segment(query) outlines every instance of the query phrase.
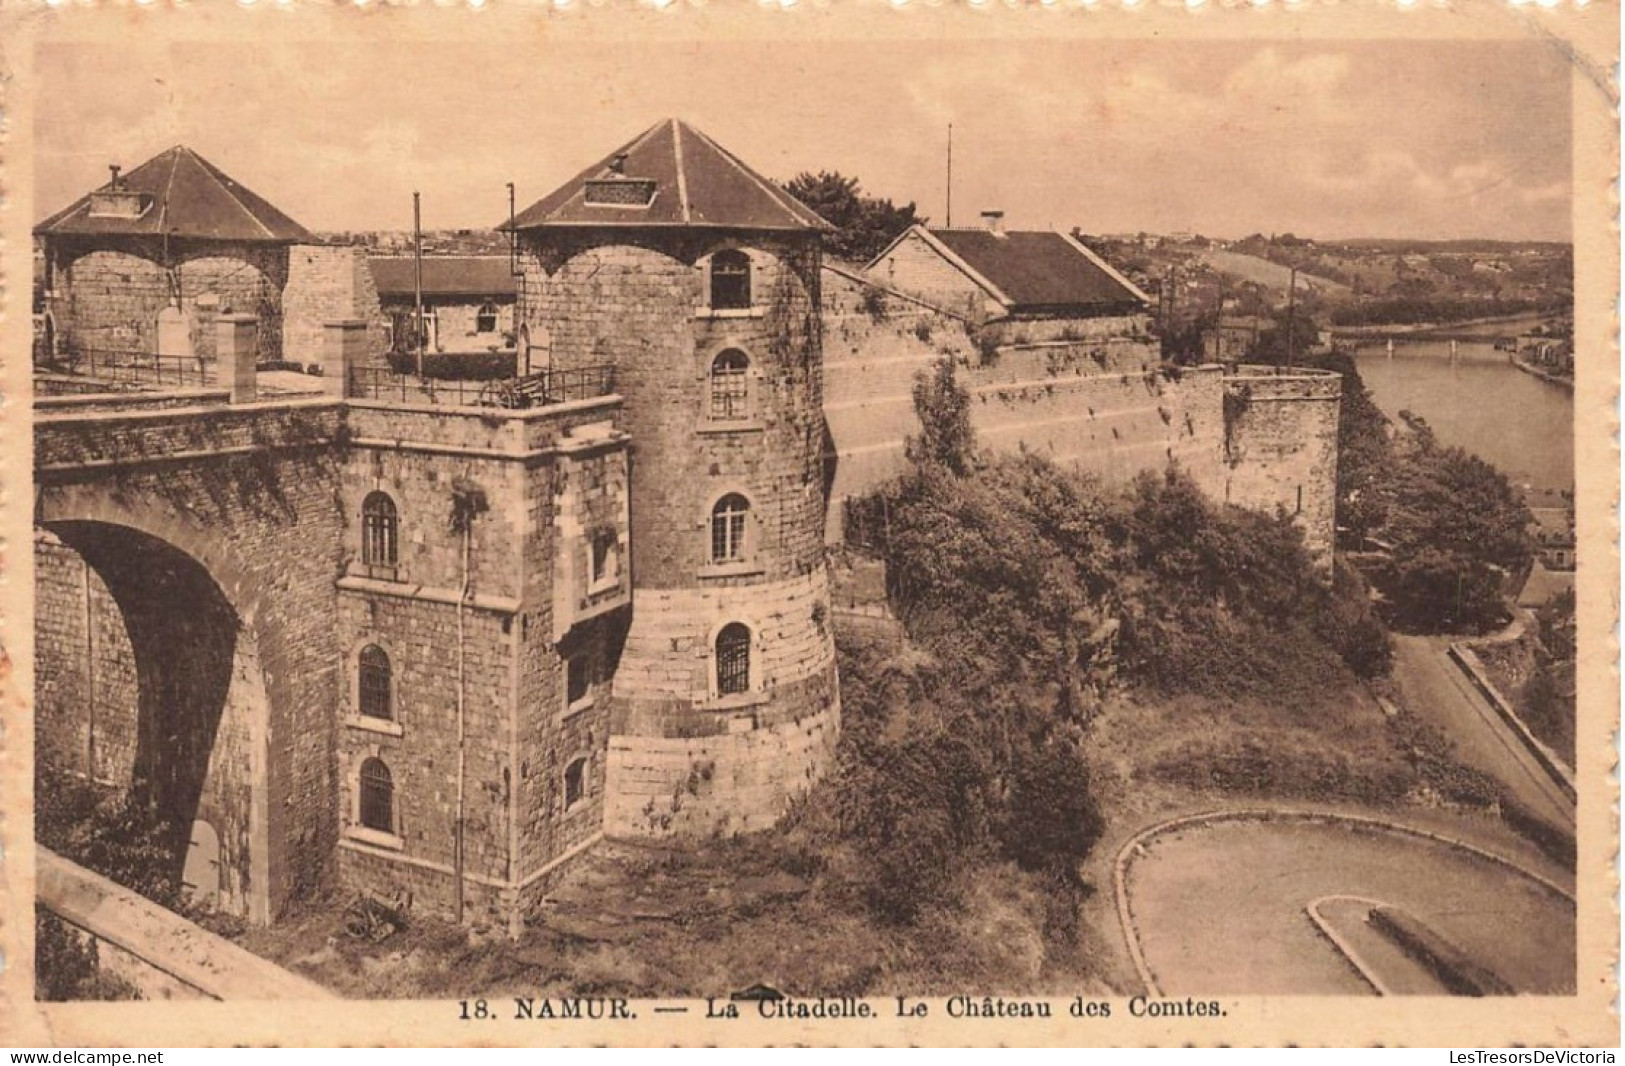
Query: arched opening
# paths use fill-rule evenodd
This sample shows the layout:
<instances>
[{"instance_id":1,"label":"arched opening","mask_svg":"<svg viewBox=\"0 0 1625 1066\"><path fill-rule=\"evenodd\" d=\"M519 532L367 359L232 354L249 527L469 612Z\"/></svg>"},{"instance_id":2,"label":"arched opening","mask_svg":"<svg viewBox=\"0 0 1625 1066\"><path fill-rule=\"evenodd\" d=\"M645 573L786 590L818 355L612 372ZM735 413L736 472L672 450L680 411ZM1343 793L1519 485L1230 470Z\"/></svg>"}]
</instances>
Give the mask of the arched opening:
<instances>
[{"instance_id":1,"label":"arched opening","mask_svg":"<svg viewBox=\"0 0 1625 1066\"><path fill-rule=\"evenodd\" d=\"M36 620L36 731L67 742L39 746L36 770L36 838L47 847L66 849L67 856L166 903L173 892L258 921L269 918L267 783L269 705L255 637L205 566L179 547L136 529L94 521L55 521L36 540L37 601L67 608Z\"/></svg>"},{"instance_id":2,"label":"arched opening","mask_svg":"<svg viewBox=\"0 0 1625 1066\"><path fill-rule=\"evenodd\" d=\"M711 530L710 559L713 564L722 565L744 561L747 557L747 525L750 509L749 501L740 493L729 493L717 501L711 512Z\"/></svg>"},{"instance_id":3,"label":"arched opening","mask_svg":"<svg viewBox=\"0 0 1625 1066\"><path fill-rule=\"evenodd\" d=\"M751 634L749 628L741 623L734 622L724 626L716 638L715 647L717 690L720 696L748 693L751 689L750 666Z\"/></svg>"},{"instance_id":4,"label":"arched opening","mask_svg":"<svg viewBox=\"0 0 1625 1066\"><path fill-rule=\"evenodd\" d=\"M220 893L220 878L221 856L219 835L208 821L198 820L192 824L188 851L182 874L182 890L191 903L211 910L218 904Z\"/></svg>"},{"instance_id":5,"label":"arched opening","mask_svg":"<svg viewBox=\"0 0 1625 1066\"><path fill-rule=\"evenodd\" d=\"M361 827L383 833L394 834L393 784L391 774L386 764L376 756L365 760L360 767L358 786L359 790L358 815Z\"/></svg>"},{"instance_id":6,"label":"arched opening","mask_svg":"<svg viewBox=\"0 0 1625 1066\"><path fill-rule=\"evenodd\" d=\"M366 645L358 655L357 680L358 708L360 716L384 720L392 720L392 667L387 653L377 645Z\"/></svg>"},{"instance_id":7,"label":"arched opening","mask_svg":"<svg viewBox=\"0 0 1625 1066\"><path fill-rule=\"evenodd\" d=\"M718 354L713 361L710 371L709 417L714 420L740 420L749 417L749 357L740 349L730 348Z\"/></svg>"},{"instance_id":8,"label":"arched opening","mask_svg":"<svg viewBox=\"0 0 1625 1066\"><path fill-rule=\"evenodd\" d=\"M393 577L398 563L398 512L392 497L381 491L374 491L365 498L362 509L362 563L380 577Z\"/></svg>"}]
</instances>

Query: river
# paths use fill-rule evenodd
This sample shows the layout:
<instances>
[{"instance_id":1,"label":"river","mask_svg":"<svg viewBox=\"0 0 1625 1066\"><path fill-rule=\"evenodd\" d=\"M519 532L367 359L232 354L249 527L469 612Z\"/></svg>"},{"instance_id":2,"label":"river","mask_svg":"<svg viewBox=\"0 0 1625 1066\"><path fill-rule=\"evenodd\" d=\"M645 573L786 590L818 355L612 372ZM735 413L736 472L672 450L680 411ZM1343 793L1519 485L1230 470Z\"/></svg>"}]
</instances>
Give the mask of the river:
<instances>
[{"instance_id":1,"label":"river","mask_svg":"<svg viewBox=\"0 0 1625 1066\"><path fill-rule=\"evenodd\" d=\"M1542 381L1509 364L1506 352L1496 351L1491 343L1459 342L1456 360L1452 361L1449 342L1398 343L1390 359L1383 345L1361 346L1355 356L1362 378L1378 406L1397 423L1398 412L1405 409L1425 418L1443 444L1459 446L1493 464L1518 485L1551 490L1572 490L1574 481L1573 398L1570 390Z\"/></svg>"}]
</instances>

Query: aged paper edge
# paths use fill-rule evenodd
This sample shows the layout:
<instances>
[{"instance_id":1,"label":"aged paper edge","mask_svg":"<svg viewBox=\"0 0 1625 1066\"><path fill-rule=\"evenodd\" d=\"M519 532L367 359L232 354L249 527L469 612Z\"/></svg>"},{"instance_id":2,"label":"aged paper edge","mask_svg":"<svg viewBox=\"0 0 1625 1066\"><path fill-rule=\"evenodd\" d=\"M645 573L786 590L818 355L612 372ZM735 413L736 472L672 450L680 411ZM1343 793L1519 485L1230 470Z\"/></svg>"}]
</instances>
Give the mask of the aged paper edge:
<instances>
[{"instance_id":1,"label":"aged paper edge","mask_svg":"<svg viewBox=\"0 0 1625 1066\"><path fill-rule=\"evenodd\" d=\"M0 421L5 554L3 563L4 717L0 722L0 950L0 1040L13 1046L366 1045L904 1045L908 1044L1111 1045L1617 1045L1618 899L1615 730L1618 719L1618 451L1615 444L1618 373L1617 104L1618 8L1605 2L1547 8L1485 0L1407 9L1381 2L1189 8L1088 4L1036 8L850 1L775 9L740 3L682 6L493 5L483 9L325 7L306 3L246 8L223 2L173 8L25 6L0 12L5 109L0 175L4 190L3 333L5 409ZM1045 1022L974 1022L888 1018L889 1001L876 1000L877 1020L810 1023L746 1018L721 1024L641 1013L637 1022L460 1022L452 1001L250 1005L217 1003L35 1004L32 989L32 623L31 494L22 471L31 469L27 279L31 272L33 47L38 40L95 40L135 33L201 38L487 40L508 34L562 42L640 38L782 38L809 42L847 37L1133 37L1153 32L1174 39L1419 38L1548 39L1573 65L1576 346L1599 356L1579 365L1575 417L1580 599L1578 990L1576 996L1498 1000L1356 1000L1322 997L1223 999L1226 1018L1132 1019L1117 998L1111 1021L1072 1022L1064 1016L1067 997L1054 997L1061 1017Z\"/></svg>"}]
</instances>

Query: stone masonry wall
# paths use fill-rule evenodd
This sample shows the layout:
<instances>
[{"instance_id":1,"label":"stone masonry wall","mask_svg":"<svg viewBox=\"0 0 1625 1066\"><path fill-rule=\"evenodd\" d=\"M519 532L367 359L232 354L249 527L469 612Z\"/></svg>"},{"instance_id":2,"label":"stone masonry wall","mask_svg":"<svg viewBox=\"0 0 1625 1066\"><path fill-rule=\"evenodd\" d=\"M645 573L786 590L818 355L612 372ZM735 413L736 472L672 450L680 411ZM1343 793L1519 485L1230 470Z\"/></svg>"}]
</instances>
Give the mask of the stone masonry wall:
<instances>
[{"instance_id":1,"label":"stone masonry wall","mask_svg":"<svg viewBox=\"0 0 1625 1066\"><path fill-rule=\"evenodd\" d=\"M323 361L325 322L358 318L375 324L369 332L368 354L362 365L381 365L385 334L379 322L379 300L363 247L301 244L288 249L288 277L283 296L283 358L309 365Z\"/></svg>"},{"instance_id":2,"label":"stone masonry wall","mask_svg":"<svg viewBox=\"0 0 1625 1066\"><path fill-rule=\"evenodd\" d=\"M611 773L604 828L608 835L626 837L706 836L715 833L737 833L770 829L796 799L829 770L840 731L838 707L790 721L733 733L691 738L659 738L619 734L610 740Z\"/></svg>"},{"instance_id":3,"label":"stone masonry wall","mask_svg":"<svg viewBox=\"0 0 1625 1066\"><path fill-rule=\"evenodd\" d=\"M229 312L255 314L259 319L258 344L261 359L281 358L282 293L289 276L288 251L285 247L217 242L173 242L167 252L172 269L163 267L164 248L142 240L110 245L67 245L59 252L58 286L61 296L57 303L59 330L69 348L151 353L157 351L157 316L176 299L185 317L193 353L209 361L214 358L216 316Z\"/></svg>"},{"instance_id":4,"label":"stone masonry wall","mask_svg":"<svg viewBox=\"0 0 1625 1066\"><path fill-rule=\"evenodd\" d=\"M839 708L827 571L785 582L728 589L668 590L640 594L635 605L635 622L615 678L605 827L608 834L633 835L745 830L770 826L790 801L823 773L839 733ZM752 631L750 692L726 697L716 694L713 644L719 630L729 622L744 622Z\"/></svg>"},{"instance_id":5,"label":"stone masonry wall","mask_svg":"<svg viewBox=\"0 0 1625 1066\"><path fill-rule=\"evenodd\" d=\"M343 476L347 563L340 594L350 651L343 674L353 694L360 648L374 642L391 657L398 713L389 723L362 719L351 695L341 741L345 834L340 846L341 877L359 887L411 889L421 905L444 915L452 908L456 799L458 606L462 576L461 537L450 523L455 488L478 486L490 507L473 521L471 602L463 617L465 886L471 908L505 920L540 899L564 855L601 832L609 679L617 649L614 633L631 579L626 572L618 600L589 592L585 604L555 601L561 565L585 571L590 562L588 534L602 517L626 547L626 444L615 428L620 403L609 398L523 412L433 411L359 405L351 409L353 453ZM379 490L390 493L400 519L398 567L386 572L360 562L359 513L366 495ZM389 766L397 804L392 833L357 826L359 765L372 756ZM583 654L595 661L591 699L572 708L565 706L565 662ZM583 797L565 808L564 775L570 761L586 757Z\"/></svg>"},{"instance_id":6,"label":"stone masonry wall","mask_svg":"<svg viewBox=\"0 0 1625 1066\"><path fill-rule=\"evenodd\" d=\"M824 509L820 481L822 375L818 358L817 277L799 246L752 247L754 309L711 314L704 306L708 252L687 263L679 254L628 245L589 248L555 264L555 249L531 245L521 253L525 295L518 316L536 334L548 332L555 369L607 363L616 365L616 389L625 399L627 427L633 442L632 516L637 588L691 585L704 561L705 541L699 528L711 502L731 490L746 494L761 535L756 558L771 577L806 571L821 559L822 547L816 534ZM713 359L728 347L743 350L750 359L750 418L726 424L708 418L708 380Z\"/></svg>"},{"instance_id":7,"label":"stone masonry wall","mask_svg":"<svg viewBox=\"0 0 1625 1066\"><path fill-rule=\"evenodd\" d=\"M1306 545L1324 568L1330 568L1335 538L1337 440L1341 379L1331 372L1242 367L1225 381L1228 426L1225 439L1226 500L1237 505L1272 512L1279 508L1292 515L1304 532Z\"/></svg>"},{"instance_id":8,"label":"stone masonry wall","mask_svg":"<svg viewBox=\"0 0 1625 1066\"><path fill-rule=\"evenodd\" d=\"M338 429L337 405L302 402L275 407L209 407L93 416L36 415L34 427L40 522L87 522L133 529L159 539L198 561L254 636L267 702L264 811L269 875L255 920L268 920L292 897L319 889L326 877L337 833L333 710L340 702L334 582L341 561L335 461L331 443ZM162 461L167 454L198 457Z\"/></svg>"},{"instance_id":9,"label":"stone masonry wall","mask_svg":"<svg viewBox=\"0 0 1625 1066\"><path fill-rule=\"evenodd\" d=\"M741 240L686 234L626 244L621 237L530 238L520 258L526 277L518 316L534 336L547 335L554 368L613 363L631 440L630 495L633 600L628 630L606 627L605 639L623 639L613 673L612 750L636 750L640 741L728 734L714 744L744 751L753 733L838 712L821 528L824 516L821 332L817 248L809 238L756 237ZM750 819L772 818L823 764L806 746L752 747L755 769L734 771L704 815L679 822L605 817L609 831L661 834L698 827L736 829ZM714 641L723 624L745 622L753 631L751 691L718 698L714 676ZM709 308L709 258L722 247L740 247L750 257L752 306L732 311ZM742 557L714 564L710 549L710 514L715 502L731 492L746 497L750 512ZM710 408L710 373L718 354L731 349L745 353L749 365L745 408L722 420ZM608 765L608 804L619 804L616 760Z\"/></svg>"},{"instance_id":10,"label":"stone masonry wall","mask_svg":"<svg viewBox=\"0 0 1625 1066\"><path fill-rule=\"evenodd\" d=\"M137 713L137 683L133 651L123 617L100 575L76 552L48 530L34 530L35 589L35 650L36 760L46 767L103 783L129 784L135 760Z\"/></svg>"},{"instance_id":11,"label":"stone masonry wall","mask_svg":"<svg viewBox=\"0 0 1625 1066\"><path fill-rule=\"evenodd\" d=\"M878 284L918 295L940 309L978 321L1003 311L969 276L951 265L916 232L911 232L865 271Z\"/></svg>"},{"instance_id":12,"label":"stone masonry wall","mask_svg":"<svg viewBox=\"0 0 1625 1066\"><path fill-rule=\"evenodd\" d=\"M984 354L958 320L926 311L897 298L887 298L881 319L860 311L840 313L828 326L825 413L831 438L832 489L826 537L839 540L842 499L869 490L905 470L904 442L919 430L911 393L916 376L946 357L959 363L958 381L972 395L972 421L982 445L997 449L1026 448L1120 485L1141 472L1177 463L1218 499L1222 499L1226 476L1222 467L1223 407L1218 366L1162 372L1154 344L1144 338L1144 320L1136 316L1100 320L1128 331L1120 335L1084 331L1076 339L1011 344ZM845 293L833 302L852 303L853 283L826 271L826 289Z\"/></svg>"}]
</instances>

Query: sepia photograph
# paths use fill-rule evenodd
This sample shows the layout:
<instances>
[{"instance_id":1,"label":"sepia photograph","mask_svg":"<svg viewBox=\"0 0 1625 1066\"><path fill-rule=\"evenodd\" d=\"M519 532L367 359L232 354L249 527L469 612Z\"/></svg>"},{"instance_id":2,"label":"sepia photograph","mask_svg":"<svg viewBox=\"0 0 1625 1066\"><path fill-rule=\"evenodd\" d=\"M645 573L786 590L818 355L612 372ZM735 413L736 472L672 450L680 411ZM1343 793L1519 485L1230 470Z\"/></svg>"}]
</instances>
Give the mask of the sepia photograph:
<instances>
[{"instance_id":1,"label":"sepia photograph","mask_svg":"<svg viewBox=\"0 0 1625 1066\"><path fill-rule=\"evenodd\" d=\"M1617 8L1530 10L1474 0L1449 13L1358 2L1337 10L1077 11L885 5L437 9L39 8L9 15L6 264L4 844L10 1041L31 1044L346 1043L1352 1043L1618 1045L1614 863L1616 336ZM264 1000L251 1019L210 1006Z\"/></svg>"}]
</instances>

